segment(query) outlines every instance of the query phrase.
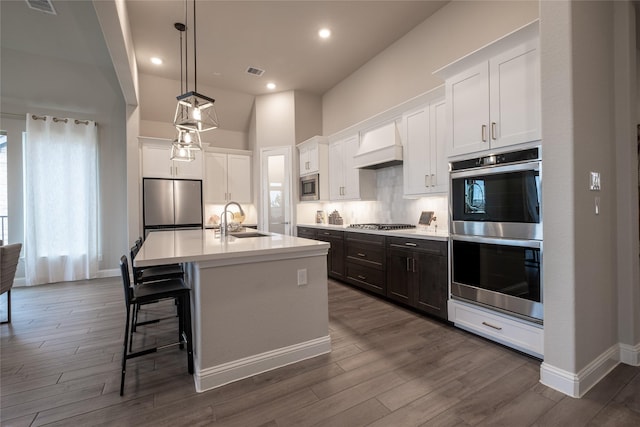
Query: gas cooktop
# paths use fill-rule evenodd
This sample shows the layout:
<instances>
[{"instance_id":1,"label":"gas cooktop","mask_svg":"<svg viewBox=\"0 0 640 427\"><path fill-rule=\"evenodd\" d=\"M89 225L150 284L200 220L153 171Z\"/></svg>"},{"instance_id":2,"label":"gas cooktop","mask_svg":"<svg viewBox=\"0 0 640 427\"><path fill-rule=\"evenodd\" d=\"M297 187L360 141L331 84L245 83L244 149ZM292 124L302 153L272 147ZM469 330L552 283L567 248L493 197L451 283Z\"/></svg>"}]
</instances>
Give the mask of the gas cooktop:
<instances>
[{"instance_id":1,"label":"gas cooktop","mask_svg":"<svg viewBox=\"0 0 640 427\"><path fill-rule=\"evenodd\" d=\"M416 228L416 225L406 224L390 224L368 223L363 224L353 224L349 225L349 228L353 228L371 230L380 230L387 231L392 230L407 229Z\"/></svg>"}]
</instances>

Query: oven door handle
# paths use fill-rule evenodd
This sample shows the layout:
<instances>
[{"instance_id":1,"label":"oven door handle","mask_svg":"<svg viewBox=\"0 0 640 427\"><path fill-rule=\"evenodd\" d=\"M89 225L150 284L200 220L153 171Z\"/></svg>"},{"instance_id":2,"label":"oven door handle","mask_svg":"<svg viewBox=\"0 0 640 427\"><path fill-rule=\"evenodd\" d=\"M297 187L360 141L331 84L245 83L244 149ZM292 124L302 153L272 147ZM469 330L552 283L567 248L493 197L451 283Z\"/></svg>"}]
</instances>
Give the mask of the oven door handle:
<instances>
[{"instance_id":1,"label":"oven door handle","mask_svg":"<svg viewBox=\"0 0 640 427\"><path fill-rule=\"evenodd\" d=\"M505 165L485 166L464 170L455 171L451 172L451 178L453 179L457 178L474 177L504 173L524 171L540 171L540 161L533 162L529 161L522 163Z\"/></svg>"},{"instance_id":2,"label":"oven door handle","mask_svg":"<svg viewBox=\"0 0 640 427\"><path fill-rule=\"evenodd\" d=\"M542 247L542 241L538 240L512 239L497 238L477 236L471 236L453 235L451 237L452 241L460 241L484 244L490 244L506 246L526 247L530 248L541 249Z\"/></svg>"}]
</instances>

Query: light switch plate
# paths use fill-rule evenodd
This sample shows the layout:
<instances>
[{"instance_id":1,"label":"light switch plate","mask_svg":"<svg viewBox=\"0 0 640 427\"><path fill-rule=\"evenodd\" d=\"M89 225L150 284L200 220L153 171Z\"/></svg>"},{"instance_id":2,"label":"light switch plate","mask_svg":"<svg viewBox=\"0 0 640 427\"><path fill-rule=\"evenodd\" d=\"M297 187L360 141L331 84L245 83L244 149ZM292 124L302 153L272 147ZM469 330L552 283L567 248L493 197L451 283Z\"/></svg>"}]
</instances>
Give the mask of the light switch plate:
<instances>
[{"instance_id":1,"label":"light switch plate","mask_svg":"<svg viewBox=\"0 0 640 427\"><path fill-rule=\"evenodd\" d=\"M297 278L298 286L302 286L307 284L307 269L300 269L298 270L297 271Z\"/></svg>"},{"instance_id":2,"label":"light switch plate","mask_svg":"<svg viewBox=\"0 0 640 427\"><path fill-rule=\"evenodd\" d=\"M592 172L594 171L590 172L590 188L588 188L592 191L600 191L601 187L600 186L600 173L598 172Z\"/></svg>"}]
</instances>

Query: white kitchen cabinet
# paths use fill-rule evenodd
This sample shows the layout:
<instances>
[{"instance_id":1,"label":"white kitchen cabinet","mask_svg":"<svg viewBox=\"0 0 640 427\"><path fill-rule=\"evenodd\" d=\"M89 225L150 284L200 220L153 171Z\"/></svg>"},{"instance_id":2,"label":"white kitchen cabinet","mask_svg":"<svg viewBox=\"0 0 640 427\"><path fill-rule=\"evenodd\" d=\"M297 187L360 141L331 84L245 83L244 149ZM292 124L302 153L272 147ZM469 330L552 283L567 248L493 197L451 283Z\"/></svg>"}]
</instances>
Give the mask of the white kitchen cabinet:
<instances>
[{"instance_id":1,"label":"white kitchen cabinet","mask_svg":"<svg viewBox=\"0 0 640 427\"><path fill-rule=\"evenodd\" d=\"M142 144L142 177L159 178L188 179L203 179L202 156L202 152L199 151L195 152L195 160L190 162L174 161L170 160L171 152L171 140L145 137L140 137L139 140Z\"/></svg>"},{"instance_id":2,"label":"white kitchen cabinet","mask_svg":"<svg viewBox=\"0 0 640 427\"><path fill-rule=\"evenodd\" d=\"M411 197L435 193L446 193L448 189L448 168L446 138L446 105L443 99L439 99L403 114L403 130L404 158L403 168L404 180L404 195Z\"/></svg>"},{"instance_id":3,"label":"white kitchen cabinet","mask_svg":"<svg viewBox=\"0 0 640 427\"><path fill-rule=\"evenodd\" d=\"M444 78L447 107L448 144L449 156L456 156L541 140L541 132L540 71L538 25L537 21L439 70L435 74Z\"/></svg>"},{"instance_id":4,"label":"white kitchen cabinet","mask_svg":"<svg viewBox=\"0 0 640 427\"><path fill-rule=\"evenodd\" d=\"M340 200L360 200L373 199L375 196L375 171L355 168L353 164L353 157L357 153L359 146L359 139L358 134L334 141L329 144L329 196L331 201Z\"/></svg>"},{"instance_id":5,"label":"white kitchen cabinet","mask_svg":"<svg viewBox=\"0 0 640 427\"><path fill-rule=\"evenodd\" d=\"M315 136L297 145L299 152L299 176L304 176L318 173L325 172L328 161L328 143L325 137Z\"/></svg>"},{"instance_id":6,"label":"white kitchen cabinet","mask_svg":"<svg viewBox=\"0 0 640 427\"><path fill-rule=\"evenodd\" d=\"M540 358L544 357L544 326L529 322L478 306L456 300L448 299L448 318L455 326Z\"/></svg>"},{"instance_id":7,"label":"white kitchen cabinet","mask_svg":"<svg viewBox=\"0 0 640 427\"><path fill-rule=\"evenodd\" d=\"M251 197L251 156L247 154L242 154L219 152L211 152L207 151L205 154L205 160L204 199L205 203L217 203L222 204L231 201L246 203L252 202Z\"/></svg>"}]
</instances>

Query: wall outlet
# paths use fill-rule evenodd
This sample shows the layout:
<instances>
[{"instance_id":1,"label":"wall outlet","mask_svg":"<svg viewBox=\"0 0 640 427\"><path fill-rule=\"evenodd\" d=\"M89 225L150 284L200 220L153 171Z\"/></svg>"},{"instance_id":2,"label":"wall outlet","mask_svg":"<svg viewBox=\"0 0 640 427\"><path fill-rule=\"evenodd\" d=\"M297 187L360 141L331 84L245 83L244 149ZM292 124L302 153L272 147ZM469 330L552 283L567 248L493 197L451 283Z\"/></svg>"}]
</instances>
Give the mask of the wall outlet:
<instances>
[{"instance_id":1,"label":"wall outlet","mask_svg":"<svg viewBox=\"0 0 640 427\"><path fill-rule=\"evenodd\" d=\"M307 269L300 269L298 270L297 271L297 280L298 286L302 286L307 284Z\"/></svg>"}]
</instances>

